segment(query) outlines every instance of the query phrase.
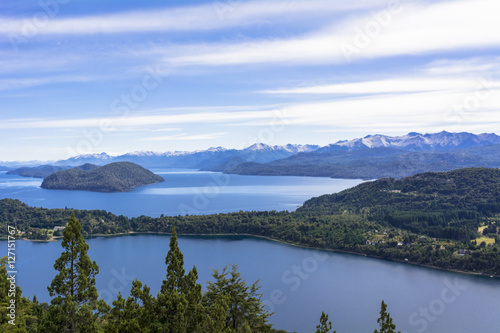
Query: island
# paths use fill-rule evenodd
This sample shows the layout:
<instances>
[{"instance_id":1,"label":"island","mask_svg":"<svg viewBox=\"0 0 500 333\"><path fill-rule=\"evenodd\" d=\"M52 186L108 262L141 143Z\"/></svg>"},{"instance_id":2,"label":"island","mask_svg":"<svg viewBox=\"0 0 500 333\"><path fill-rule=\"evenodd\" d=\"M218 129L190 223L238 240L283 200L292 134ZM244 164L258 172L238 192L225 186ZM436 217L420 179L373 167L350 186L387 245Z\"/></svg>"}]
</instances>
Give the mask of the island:
<instances>
[{"instance_id":1,"label":"island","mask_svg":"<svg viewBox=\"0 0 500 333\"><path fill-rule=\"evenodd\" d=\"M0 200L0 237L7 238L7 226L12 221L17 221L17 227L25 239L48 240L54 235L60 236L60 228L65 226L72 213L81 221L84 236L111 235L137 233L171 233L174 224L180 234L252 235L298 246L353 253L434 268L500 277L500 169L469 168L440 173L425 173L401 179L387 178L365 183L338 193L313 198L305 202L302 207L293 212L282 211L240 212L219 214L151 217L145 216L130 218L99 210L51 209L31 207L18 200L8 199Z\"/></svg>"},{"instance_id":2,"label":"island","mask_svg":"<svg viewBox=\"0 0 500 333\"><path fill-rule=\"evenodd\" d=\"M114 162L98 168L87 170L80 168L73 168L56 172L46 177L40 186L45 189L74 190L101 192L124 192L136 187L163 182L163 178L144 168L132 162Z\"/></svg>"}]
</instances>

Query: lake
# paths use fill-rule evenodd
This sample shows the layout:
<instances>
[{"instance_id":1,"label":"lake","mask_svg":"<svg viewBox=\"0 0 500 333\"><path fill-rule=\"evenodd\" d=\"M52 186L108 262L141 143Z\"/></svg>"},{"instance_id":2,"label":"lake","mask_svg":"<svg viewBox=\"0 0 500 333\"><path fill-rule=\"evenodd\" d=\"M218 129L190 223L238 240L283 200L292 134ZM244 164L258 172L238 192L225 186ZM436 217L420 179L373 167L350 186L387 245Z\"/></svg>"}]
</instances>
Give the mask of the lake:
<instances>
[{"instance_id":1,"label":"lake","mask_svg":"<svg viewBox=\"0 0 500 333\"><path fill-rule=\"evenodd\" d=\"M211 278L211 268L220 268L236 262L248 284L260 279L267 309L275 313L270 320L278 328L303 333L314 332L322 311L328 312L337 332L374 332L382 298L389 304L389 310L400 330L408 332L464 333L477 332L499 332L500 318L496 313L500 306L500 280L462 275L358 256L299 248L252 237L181 236L179 242L188 270L196 264L202 285ZM166 178L164 183L141 187L122 193L101 193L74 191L45 190L40 188L41 180L0 173L0 198L15 198L33 206L51 208L103 209L130 217L142 215L153 216L187 214L206 214L237 211L266 210L294 210L310 197L336 192L359 184L361 180L340 180L324 178L244 176L186 170L152 170ZM155 294L165 276L164 259L168 250L169 237L165 235L134 235L128 236L88 239L90 255L101 266L97 280L99 295L110 303L119 292L128 295L132 280L136 278L149 285ZM36 295L40 301L49 301L47 287L55 275L52 265L61 252L60 242L41 243L17 240L18 281L25 295ZM0 255L6 255L7 246L6 241L0 241Z\"/></svg>"},{"instance_id":2,"label":"lake","mask_svg":"<svg viewBox=\"0 0 500 333\"><path fill-rule=\"evenodd\" d=\"M98 209L130 217L145 215L158 218L161 214L172 216L188 214L192 215L221 213L243 211L281 211L285 210L293 211L307 199L324 194L337 192L354 186L362 182L361 180L345 180L326 178L228 175L214 172L200 172L192 170L151 170L164 178L166 182L136 188L127 192L113 193L103 193L80 191L48 190L40 188L42 180L14 175L6 175L6 172L0 172L0 198L9 198L18 199L32 206L50 208Z\"/></svg>"},{"instance_id":3,"label":"lake","mask_svg":"<svg viewBox=\"0 0 500 333\"><path fill-rule=\"evenodd\" d=\"M180 236L179 242L187 271L196 265L202 285L211 278L211 268L221 269L227 265L237 263L244 278L249 284L259 279L267 309L276 313L270 318L277 328L303 333L314 332L322 311L328 312L337 332L371 332L375 329L381 300L385 300L398 329L404 332L467 333L475 332L488 333L499 333L500 317L497 312L500 307L500 280L452 273L359 256L299 248L253 237ZM100 296L108 302L116 298L118 291L129 295L132 280L137 278L152 288L152 292L155 296L166 274L165 257L168 250L169 235L134 235L127 236L91 238L87 240L90 247L89 255L100 265L100 272L97 278L97 286ZM60 241L47 243L17 241L18 281L26 296L36 294L39 301L49 301L47 288L56 273L52 268L55 260L61 253ZM4 255L7 247L6 241L0 241L0 254Z\"/></svg>"}]
</instances>

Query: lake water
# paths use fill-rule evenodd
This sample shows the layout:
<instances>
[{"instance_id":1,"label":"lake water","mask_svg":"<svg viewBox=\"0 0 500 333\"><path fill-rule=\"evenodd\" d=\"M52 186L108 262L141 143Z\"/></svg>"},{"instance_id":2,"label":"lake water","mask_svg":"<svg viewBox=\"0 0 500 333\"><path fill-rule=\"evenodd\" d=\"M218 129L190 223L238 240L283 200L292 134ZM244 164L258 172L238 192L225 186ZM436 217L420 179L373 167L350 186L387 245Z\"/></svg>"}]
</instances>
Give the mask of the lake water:
<instances>
[{"instance_id":1,"label":"lake water","mask_svg":"<svg viewBox=\"0 0 500 333\"><path fill-rule=\"evenodd\" d=\"M382 298L389 304L389 310L400 330L407 332L463 333L500 331L500 318L497 313L500 306L500 280L456 274L358 256L302 249L252 237L179 237L187 268L197 265L202 285L211 278L211 268L221 268L236 262L248 284L259 279L268 310L275 312L271 320L275 327L301 333L314 332L322 310L329 313L337 332L374 332ZM248 210L294 210L310 197L340 191L358 184L360 180L338 180L323 178L242 176L184 170L152 170L165 178L167 182L138 188L122 193L96 193L90 192L46 190L40 188L41 180L0 174L0 198L15 198L33 206L52 208L102 209L131 217L142 215L150 216L187 214L204 214ZM135 235L118 237L88 239L90 255L101 266L97 281L100 296L109 302L115 298L119 291L128 296L132 280L136 278L149 285L154 293L158 291L165 274L164 259L168 250L169 237L165 235ZM52 265L61 252L60 242L44 243L17 241L18 281L25 295L36 295L42 301L49 301L47 287L55 275ZM6 255L7 243L0 240L0 255Z\"/></svg>"},{"instance_id":2,"label":"lake water","mask_svg":"<svg viewBox=\"0 0 500 333\"><path fill-rule=\"evenodd\" d=\"M286 210L293 211L306 200L312 197L324 194L337 192L359 184L362 180L344 180L324 178L294 177L225 175L221 173L186 170L156 170L151 170L165 178L165 182L136 188L127 192L115 193L102 193L79 191L47 190L40 188L42 180L11 175L0 171L0 198L9 198L18 199L31 206L51 208L100 209L119 215L131 217L143 215L157 217L162 214L172 216L190 214L207 214L244 211Z\"/></svg>"},{"instance_id":3,"label":"lake water","mask_svg":"<svg viewBox=\"0 0 500 333\"><path fill-rule=\"evenodd\" d=\"M211 268L221 269L227 265L237 263L244 278L249 284L259 279L267 309L276 313L270 318L277 328L303 333L314 332L322 310L328 312L337 332L371 332L375 329L381 300L385 300L398 329L404 332L467 333L475 332L488 333L498 333L500 329L500 279L468 276L358 256L299 248L252 237L193 237L180 236L179 242L187 270L196 265L203 287L211 277ZM137 278L152 288L152 292L155 296L166 274L164 260L168 249L169 235L134 235L105 238L94 238L86 240L90 246L89 256L101 267L96 282L100 296L108 302L116 298L118 291L129 295L132 280ZM49 298L46 288L56 273L52 268L54 262L61 252L60 241L47 243L17 241L18 281L25 295L36 295L39 300L48 302ZM0 241L0 254L4 256L7 246L6 241Z\"/></svg>"}]
</instances>

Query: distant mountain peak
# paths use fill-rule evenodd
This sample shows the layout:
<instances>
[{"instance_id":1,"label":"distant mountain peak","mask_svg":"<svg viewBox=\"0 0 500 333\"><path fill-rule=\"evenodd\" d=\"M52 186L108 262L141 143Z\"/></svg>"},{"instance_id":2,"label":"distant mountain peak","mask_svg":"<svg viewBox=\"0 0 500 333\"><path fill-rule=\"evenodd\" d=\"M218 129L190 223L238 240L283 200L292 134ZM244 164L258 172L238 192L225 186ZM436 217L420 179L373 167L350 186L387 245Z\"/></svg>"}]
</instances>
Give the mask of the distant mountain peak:
<instances>
[{"instance_id":1,"label":"distant mountain peak","mask_svg":"<svg viewBox=\"0 0 500 333\"><path fill-rule=\"evenodd\" d=\"M274 147L272 147L266 144L260 143L256 143L246 148L245 150L270 150Z\"/></svg>"},{"instance_id":2,"label":"distant mountain peak","mask_svg":"<svg viewBox=\"0 0 500 333\"><path fill-rule=\"evenodd\" d=\"M480 147L489 145L500 144L500 136L493 133L474 134L465 132L453 133L442 131L437 133L429 133L425 134L413 132L400 136L391 136L380 134L372 134L351 140L344 140L322 147L315 145L288 144L280 145L271 145L259 142L242 149L227 149L221 146L211 147L205 150L156 152L152 151L137 151L113 157L105 153L79 155L63 161L58 161L56 165L80 165L84 163L90 163L101 165L121 161L129 161L148 167L205 168L223 165L226 161L240 159L246 161L264 163L288 157L295 154L313 152L318 153L329 152L350 151L364 149L383 148L422 152L429 151L445 151L455 149Z\"/></svg>"},{"instance_id":3,"label":"distant mountain peak","mask_svg":"<svg viewBox=\"0 0 500 333\"><path fill-rule=\"evenodd\" d=\"M161 153L152 151L136 151L129 153L125 154L125 156L157 156L161 155Z\"/></svg>"},{"instance_id":4,"label":"distant mountain peak","mask_svg":"<svg viewBox=\"0 0 500 333\"><path fill-rule=\"evenodd\" d=\"M338 141L338 142L319 149L317 152L322 152L338 150L342 148L350 150L373 148L393 148L411 151L425 151L446 150L462 148L468 148L496 144L500 144L500 136L493 133L489 134L485 133L477 135L465 132L457 133L453 133L445 131L437 133L431 133L423 134L415 132L411 132L406 135L400 136L389 136L378 134L364 136L366 137L350 140Z\"/></svg>"},{"instance_id":5,"label":"distant mountain peak","mask_svg":"<svg viewBox=\"0 0 500 333\"><path fill-rule=\"evenodd\" d=\"M87 159L91 158L104 159L110 159L113 157L104 152L102 152L100 153L83 154L70 158L75 160L78 159Z\"/></svg>"},{"instance_id":6,"label":"distant mountain peak","mask_svg":"<svg viewBox=\"0 0 500 333\"><path fill-rule=\"evenodd\" d=\"M219 146L217 147L211 147L204 151L214 152L217 152L226 151L227 149L223 147Z\"/></svg>"}]
</instances>

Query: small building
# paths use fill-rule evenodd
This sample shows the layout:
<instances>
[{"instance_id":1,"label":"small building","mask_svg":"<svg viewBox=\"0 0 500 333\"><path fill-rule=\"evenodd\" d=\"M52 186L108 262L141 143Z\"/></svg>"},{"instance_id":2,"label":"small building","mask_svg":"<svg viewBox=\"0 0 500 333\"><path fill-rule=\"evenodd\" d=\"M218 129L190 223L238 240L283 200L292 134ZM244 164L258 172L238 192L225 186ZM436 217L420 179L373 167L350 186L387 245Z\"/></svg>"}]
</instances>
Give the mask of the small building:
<instances>
[{"instance_id":1,"label":"small building","mask_svg":"<svg viewBox=\"0 0 500 333\"><path fill-rule=\"evenodd\" d=\"M55 226L53 229L54 233L55 231L59 231L60 230L61 231L65 229L67 227L63 226Z\"/></svg>"},{"instance_id":2,"label":"small building","mask_svg":"<svg viewBox=\"0 0 500 333\"><path fill-rule=\"evenodd\" d=\"M457 253L459 255L471 255L472 253L472 251L471 250L459 249Z\"/></svg>"}]
</instances>

